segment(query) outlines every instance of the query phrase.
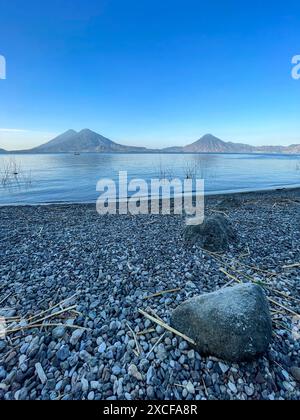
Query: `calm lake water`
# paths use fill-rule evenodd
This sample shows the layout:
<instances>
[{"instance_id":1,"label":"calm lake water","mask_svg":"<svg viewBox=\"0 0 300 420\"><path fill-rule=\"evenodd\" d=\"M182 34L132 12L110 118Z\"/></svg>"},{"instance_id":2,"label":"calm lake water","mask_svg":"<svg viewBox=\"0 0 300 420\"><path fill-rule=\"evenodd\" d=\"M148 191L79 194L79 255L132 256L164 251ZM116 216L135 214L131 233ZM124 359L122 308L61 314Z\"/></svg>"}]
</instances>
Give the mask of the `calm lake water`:
<instances>
[{"instance_id":1,"label":"calm lake water","mask_svg":"<svg viewBox=\"0 0 300 420\"><path fill-rule=\"evenodd\" d=\"M137 178L147 179L165 177L177 177L184 179L188 175L195 175L199 178L204 178L206 193L222 193L234 191L246 191L300 185L300 156L277 155L221 154L192 154L186 155L172 154L82 154L77 156L73 154L50 154L48 155L0 155L0 204L24 204L70 202L91 202L96 200L99 194L96 190L97 181L101 178L111 178L117 181L119 171L128 171L128 179ZM17 167L18 176L7 177L7 171Z\"/></svg>"}]
</instances>

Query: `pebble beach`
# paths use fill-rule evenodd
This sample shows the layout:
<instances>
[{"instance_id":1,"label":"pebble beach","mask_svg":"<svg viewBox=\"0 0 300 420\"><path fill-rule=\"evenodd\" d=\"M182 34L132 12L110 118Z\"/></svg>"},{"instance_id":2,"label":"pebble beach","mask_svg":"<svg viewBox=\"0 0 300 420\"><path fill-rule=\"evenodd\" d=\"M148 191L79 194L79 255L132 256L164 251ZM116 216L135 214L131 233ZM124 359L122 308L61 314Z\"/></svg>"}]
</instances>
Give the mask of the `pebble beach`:
<instances>
[{"instance_id":1,"label":"pebble beach","mask_svg":"<svg viewBox=\"0 0 300 420\"><path fill-rule=\"evenodd\" d=\"M7 400L291 400L300 400L300 303L300 189L207 197L206 202L206 215L221 214L229 220L237 233L238 240L224 253L214 253L206 251L196 244L187 245L183 237L185 222L183 217L174 215L164 216L99 216L93 204L0 207L0 319L6 330L0 339L0 400ZM172 312L182 303L191 298L237 284L252 282L262 286L269 301L273 326L272 341L266 353L256 360L240 363L233 363L210 356L201 355L182 337L162 326L169 325ZM153 322L145 313L154 316L160 323Z\"/></svg>"}]
</instances>

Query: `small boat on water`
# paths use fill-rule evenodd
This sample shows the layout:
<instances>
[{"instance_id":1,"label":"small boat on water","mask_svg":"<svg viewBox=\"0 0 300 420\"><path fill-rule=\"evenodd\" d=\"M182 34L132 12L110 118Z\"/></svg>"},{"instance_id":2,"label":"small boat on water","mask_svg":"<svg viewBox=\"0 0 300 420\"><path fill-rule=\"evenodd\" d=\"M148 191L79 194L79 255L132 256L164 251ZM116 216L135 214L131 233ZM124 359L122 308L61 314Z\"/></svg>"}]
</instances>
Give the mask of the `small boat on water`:
<instances>
[{"instance_id":1,"label":"small boat on water","mask_svg":"<svg viewBox=\"0 0 300 420\"><path fill-rule=\"evenodd\" d=\"M79 156L80 154L80 152L74 152L74 155Z\"/></svg>"}]
</instances>

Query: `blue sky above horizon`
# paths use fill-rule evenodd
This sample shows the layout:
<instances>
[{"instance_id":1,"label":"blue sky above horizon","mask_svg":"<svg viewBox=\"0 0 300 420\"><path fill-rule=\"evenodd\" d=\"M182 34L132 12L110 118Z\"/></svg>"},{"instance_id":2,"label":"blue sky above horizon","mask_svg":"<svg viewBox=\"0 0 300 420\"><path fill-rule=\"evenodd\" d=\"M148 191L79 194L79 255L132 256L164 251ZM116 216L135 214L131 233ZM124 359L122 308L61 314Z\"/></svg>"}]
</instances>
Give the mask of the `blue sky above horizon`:
<instances>
[{"instance_id":1,"label":"blue sky above horizon","mask_svg":"<svg viewBox=\"0 0 300 420\"><path fill-rule=\"evenodd\" d=\"M233 0L208 2L192 0L125 0L55 0L44 2L36 0L0 0L0 55L5 56L7 64L7 80L0 80L0 148L19 149L35 146L70 128L77 130L87 127L123 144L157 147L188 144L209 132L225 140L255 144L283 144L300 143L300 82L291 78L292 57L300 53L300 5L298 1L281 2L259 1L244 2Z\"/></svg>"}]
</instances>

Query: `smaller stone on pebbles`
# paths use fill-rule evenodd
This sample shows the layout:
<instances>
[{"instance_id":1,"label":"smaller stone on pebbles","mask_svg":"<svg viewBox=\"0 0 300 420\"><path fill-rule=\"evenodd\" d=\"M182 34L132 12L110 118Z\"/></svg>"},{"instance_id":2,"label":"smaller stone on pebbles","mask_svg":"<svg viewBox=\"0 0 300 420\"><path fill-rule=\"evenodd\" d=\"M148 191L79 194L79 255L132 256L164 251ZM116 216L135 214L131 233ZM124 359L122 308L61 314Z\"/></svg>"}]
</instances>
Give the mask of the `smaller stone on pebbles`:
<instances>
[{"instance_id":1,"label":"smaller stone on pebbles","mask_svg":"<svg viewBox=\"0 0 300 420\"><path fill-rule=\"evenodd\" d=\"M195 389L193 384L191 383L193 382L188 382L187 386L186 384L186 391L187 389L188 393L193 394L195 393Z\"/></svg>"},{"instance_id":2,"label":"smaller stone on pebbles","mask_svg":"<svg viewBox=\"0 0 300 420\"><path fill-rule=\"evenodd\" d=\"M89 388L89 384L87 380L84 378L81 379L82 390L83 392L87 392Z\"/></svg>"},{"instance_id":3,"label":"smaller stone on pebbles","mask_svg":"<svg viewBox=\"0 0 300 420\"><path fill-rule=\"evenodd\" d=\"M187 349L188 349L188 343L185 341L181 341L179 345L179 350L183 351Z\"/></svg>"},{"instance_id":4,"label":"smaller stone on pebbles","mask_svg":"<svg viewBox=\"0 0 300 420\"><path fill-rule=\"evenodd\" d=\"M155 392L153 386L151 386L151 385L147 387L147 397L152 400L153 400L155 396Z\"/></svg>"},{"instance_id":5,"label":"smaller stone on pebbles","mask_svg":"<svg viewBox=\"0 0 300 420\"><path fill-rule=\"evenodd\" d=\"M121 373L121 368L119 366L115 365L114 367L113 365L112 372L113 374L117 376Z\"/></svg>"},{"instance_id":6,"label":"smaller stone on pebbles","mask_svg":"<svg viewBox=\"0 0 300 420\"><path fill-rule=\"evenodd\" d=\"M0 365L0 381L4 379L6 377L7 373L2 365L1 367Z\"/></svg>"},{"instance_id":7,"label":"smaller stone on pebbles","mask_svg":"<svg viewBox=\"0 0 300 420\"><path fill-rule=\"evenodd\" d=\"M57 326L59 327L54 328L52 332L52 334L53 338L59 340L57 339L61 339L65 335L66 331L65 327L61 326Z\"/></svg>"},{"instance_id":8,"label":"smaller stone on pebbles","mask_svg":"<svg viewBox=\"0 0 300 420\"><path fill-rule=\"evenodd\" d=\"M237 393L237 389L235 384L230 381L229 380L228 385L229 389L234 393Z\"/></svg>"},{"instance_id":9,"label":"smaller stone on pebbles","mask_svg":"<svg viewBox=\"0 0 300 420\"><path fill-rule=\"evenodd\" d=\"M100 385L98 381L91 381L91 389L96 390L100 389L99 388L99 384Z\"/></svg>"},{"instance_id":10,"label":"smaller stone on pebbles","mask_svg":"<svg viewBox=\"0 0 300 420\"><path fill-rule=\"evenodd\" d=\"M71 345L75 346L81 338L84 332L84 330L80 329L76 329L72 334L70 340Z\"/></svg>"},{"instance_id":11,"label":"smaller stone on pebbles","mask_svg":"<svg viewBox=\"0 0 300 420\"><path fill-rule=\"evenodd\" d=\"M43 385L47 382L47 377L41 364L40 363L36 363L35 366L36 372L40 380Z\"/></svg>"},{"instance_id":12,"label":"smaller stone on pebbles","mask_svg":"<svg viewBox=\"0 0 300 420\"><path fill-rule=\"evenodd\" d=\"M153 366L151 365L148 370L147 372L146 379L147 385L150 385L152 382L153 377L155 376L155 371Z\"/></svg>"},{"instance_id":13,"label":"smaller stone on pebbles","mask_svg":"<svg viewBox=\"0 0 300 420\"><path fill-rule=\"evenodd\" d=\"M100 344L98 350L99 353L102 354L106 351L106 343L104 342Z\"/></svg>"},{"instance_id":14,"label":"smaller stone on pebbles","mask_svg":"<svg viewBox=\"0 0 300 420\"><path fill-rule=\"evenodd\" d=\"M219 366L223 374L227 373L229 369L229 366L222 362L219 362Z\"/></svg>"},{"instance_id":15,"label":"smaller stone on pebbles","mask_svg":"<svg viewBox=\"0 0 300 420\"><path fill-rule=\"evenodd\" d=\"M128 373L129 375L133 377L139 381L143 380L142 379L142 376L140 372L138 370L136 366L137 365L132 364L129 366Z\"/></svg>"},{"instance_id":16,"label":"smaller stone on pebbles","mask_svg":"<svg viewBox=\"0 0 300 420\"><path fill-rule=\"evenodd\" d=\"M56 354L58 360L63 361L65 361L70 355L70 353L69 346L65 345L61 347Z\"/></svg>"},{"instance_id":17,"label":"smaller stone on pebbles","mask_svg":"<svg viewBox=\"0 0 300 420\"><path fill-rule=\"evenodd\" d=\"M6 347L6 342L5 341L0 339L0 352L2 352Z\"/></svg>"},{"instance_id":18,"label":"smaller stone on pebbles","mask_svg":"<svg viewBox=\"0 0 300 420\"><path fill-rule=\"evenodd\" d=\"M255 391L253 386L249 386L245 385L244 389L246 394L250 397L253 396Z\"/></svg>"},{"instance_id":19,"label":"smaller stone on pebbles","mask_svg":"<svg viewBox=\"0 0 300 420\"><path fill-rule=\"evenodd\" d=\"M94 400L95 393L93 392L95 391L91 391L88 395L88 400L91 400L89 401Z\"/></svg>"},{"instance_id":20,"label":"smaller stone on pebbles","mask_svg":"<svg viewBox=\"0 0 300 420\"><path fill-rule=\"evenodd\" d=\"M189 359L194 359L195 357L195 351L194 350L190 350L187 355Z\"/></svg>"}]
</instances>

